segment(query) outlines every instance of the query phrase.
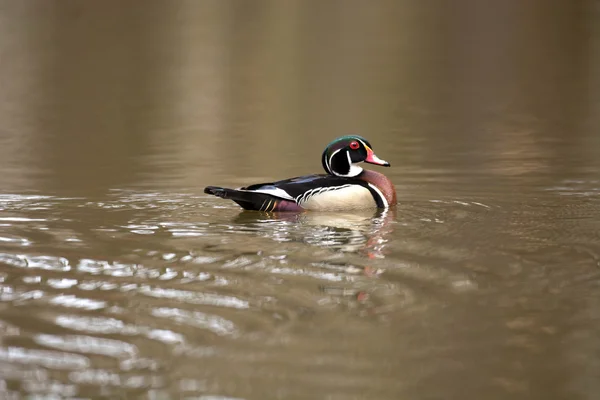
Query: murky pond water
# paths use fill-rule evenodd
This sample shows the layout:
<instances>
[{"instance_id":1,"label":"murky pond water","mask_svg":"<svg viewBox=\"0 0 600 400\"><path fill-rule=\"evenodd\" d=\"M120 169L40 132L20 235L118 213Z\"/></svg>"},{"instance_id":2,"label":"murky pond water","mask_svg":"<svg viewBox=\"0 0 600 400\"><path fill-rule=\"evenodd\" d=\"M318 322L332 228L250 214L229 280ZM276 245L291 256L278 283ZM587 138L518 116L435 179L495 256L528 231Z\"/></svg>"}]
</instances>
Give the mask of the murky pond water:
<instances>
[{"instance_id":1,"label":"murky pond water","mask_svg":"<svg viewBox=\"0 0 600 400\"><path fill-rule=\"evenodd\" d=\"M429 2L260 2L196 1L128 3L127 2L0 1L0 289L0 398L285 399L596 399L600 390L600 8L599 2ZM279 214L243 212L234 204L202 194L205 185L236 186L321 171L320 154L329 140L346 133L361 133L393 167L384 171L397 186L399 206L379 212Z\"/></svg>"}]
</instances>

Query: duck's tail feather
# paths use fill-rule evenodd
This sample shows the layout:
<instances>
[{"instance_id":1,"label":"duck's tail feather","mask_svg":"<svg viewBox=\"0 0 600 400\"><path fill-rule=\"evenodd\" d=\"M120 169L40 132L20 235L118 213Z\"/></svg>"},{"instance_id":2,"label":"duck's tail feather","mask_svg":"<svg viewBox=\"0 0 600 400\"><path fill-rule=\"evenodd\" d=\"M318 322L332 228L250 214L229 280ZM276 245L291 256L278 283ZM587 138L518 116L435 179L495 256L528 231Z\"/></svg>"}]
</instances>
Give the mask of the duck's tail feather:
<instances>
[{"instance_id":1,"label":"duck's tail feather","mask_svg":"<svg viewBox=\"0 0 600 400\"><path fill-rule=\"evenodd\" d=\"M235 202L245 209L251 210L256 209L253 204L258 200L255 193L247 192L234 189L212 186L208 186L204 189L204 193L209 194L225 199L229 199Z\"/></svg>"},{"instance_id":2,"label":"duck's tail feather","mask_svg":"<svg viewBox=\"0 0 600 400\"><path fill-rule=\"evenodd\" d=\"M234 189L232 189L214 186L208 186L204 188L204 193L212 195L226 199L240 198L245 193Z\"/></svg>"},{"instance_id":3,"label":"duck's tail feather","mask_svg":"<svg viewBox=\"0 0 600 400\"><path fill-rule=\"evenodd\" d=\"M225 199L232 200L246 210L269 211L298 211L302 209L296 204L297 203L274 197L272 195L256 192L212 186L209 186L204 189L204 193L216 196Z\"/></svg>"}]
</instances>

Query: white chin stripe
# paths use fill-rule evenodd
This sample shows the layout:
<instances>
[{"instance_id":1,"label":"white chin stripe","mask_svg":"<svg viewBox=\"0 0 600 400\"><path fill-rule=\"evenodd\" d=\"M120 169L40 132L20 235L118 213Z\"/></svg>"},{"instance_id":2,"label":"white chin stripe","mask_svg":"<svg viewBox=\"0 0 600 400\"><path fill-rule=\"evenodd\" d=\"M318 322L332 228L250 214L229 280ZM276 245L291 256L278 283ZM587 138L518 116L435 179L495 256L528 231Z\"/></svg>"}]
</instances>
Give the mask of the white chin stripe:
<instances>
[{"instance_id":1,"label":"white chin stripe","mask_svg":"<svg viewBox=\"0 0 600 400\"><path fill-rule=\"evenodd\" d=\"M381 190L374 185L370 183L368 183L369 187L375 191L380 197L384 205L384 208L389 208L389 204L386 198L381 191Z\"/></svg>"},{"instance_id":2,"label":"white chin stripe","mask_svg":"<svg viewBox=\"0 0 600 400\"><path fill-rule=\"evenodd\" d=\"M351 167L349 173L346 175L344 176L351 177L355 177L359 175L359 174L363 172L363 168L359 166L356 164L351 164Z\"/></svg>"}]
</instances>

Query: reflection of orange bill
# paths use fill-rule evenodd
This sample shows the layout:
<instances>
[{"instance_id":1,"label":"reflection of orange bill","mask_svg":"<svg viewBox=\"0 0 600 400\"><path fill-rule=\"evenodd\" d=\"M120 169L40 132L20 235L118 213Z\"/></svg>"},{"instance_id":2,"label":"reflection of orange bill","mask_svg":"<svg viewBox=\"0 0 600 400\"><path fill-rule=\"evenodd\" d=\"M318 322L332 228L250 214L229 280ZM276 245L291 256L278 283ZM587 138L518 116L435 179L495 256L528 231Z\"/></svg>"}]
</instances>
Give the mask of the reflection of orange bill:
<instances>
[{"instance_id":1,"label":"reflection of orange bill","mask_svg":"<svg viewBox=\"0 0 600 400\"><path fill-rule=\"evenodd\" d=\"M362 291L358 293L356 297L358 302L364 302L368 300L369 300L369 295L367 292L363 291Z\"/></svg>"}]
</instances>

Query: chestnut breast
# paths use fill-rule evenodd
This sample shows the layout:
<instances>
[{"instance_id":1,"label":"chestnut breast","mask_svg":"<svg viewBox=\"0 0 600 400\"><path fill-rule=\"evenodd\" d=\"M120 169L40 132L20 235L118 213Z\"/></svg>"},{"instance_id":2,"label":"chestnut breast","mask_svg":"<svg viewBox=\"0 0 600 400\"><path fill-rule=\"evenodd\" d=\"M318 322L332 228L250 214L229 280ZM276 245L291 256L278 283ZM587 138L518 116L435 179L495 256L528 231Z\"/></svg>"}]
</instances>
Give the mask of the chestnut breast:
<instances>
[{"instance_id":1,"label":"chestnut breast","mask_svg":"<svg viewBox=\"0 0 600 400\"><path fill-rule=\"evenodd\" d=\"M357 178L367 182L377 187L382 193L385 197L387 201L389 206L395 205L397 202L397 198L395 188L393 184L384 174L374 171L368 170L364 170Z\"/></svg>"}]
</instances>

